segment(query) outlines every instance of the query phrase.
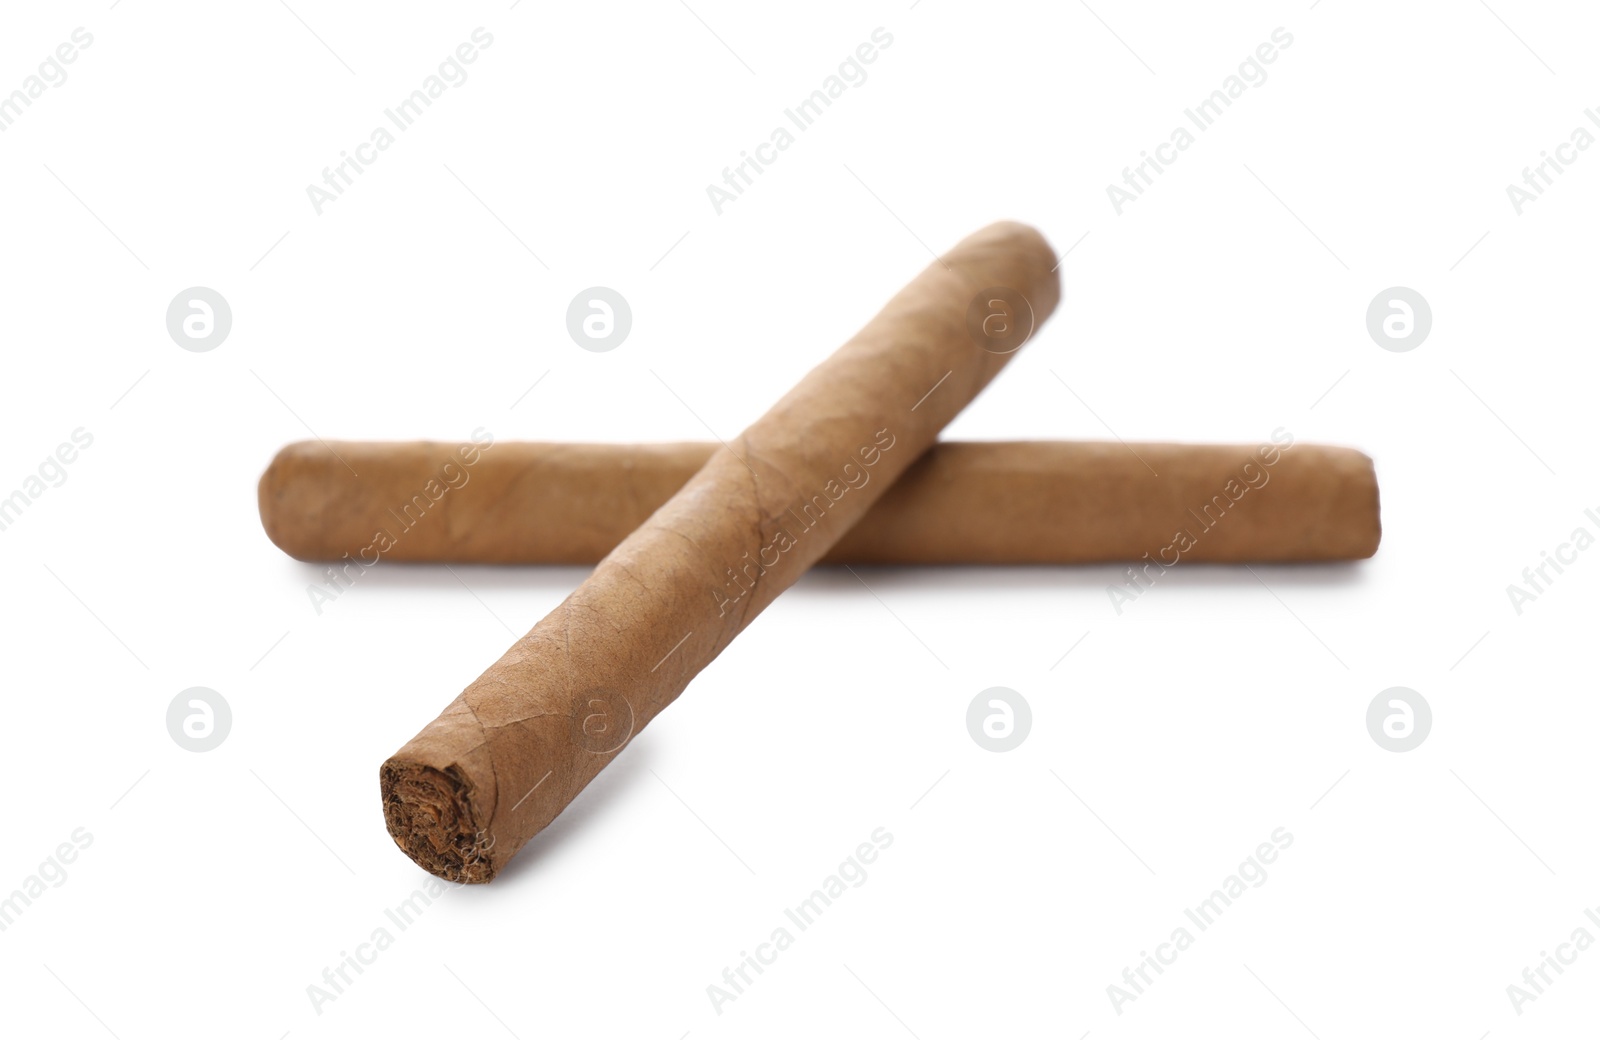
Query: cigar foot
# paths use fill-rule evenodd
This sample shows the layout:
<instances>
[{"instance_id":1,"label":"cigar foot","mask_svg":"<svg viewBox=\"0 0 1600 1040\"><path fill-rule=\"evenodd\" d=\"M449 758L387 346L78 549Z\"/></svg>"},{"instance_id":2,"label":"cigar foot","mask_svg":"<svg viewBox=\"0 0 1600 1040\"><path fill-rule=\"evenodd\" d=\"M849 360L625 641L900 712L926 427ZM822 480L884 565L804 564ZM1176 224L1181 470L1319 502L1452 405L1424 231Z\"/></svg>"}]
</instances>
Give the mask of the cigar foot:
<instances>
[{"instance_id":1,"label":"cigar foot","mask_svg":"<svg viewBox=\"0 0 1600 1040\"><path fill-rule=\"evenodd\" d=\"M489 881L495 873L479 828L472 815L470 786L453 770L446 771L391 759L379 770L386 829L403 852L429 873L453 882L482 883Z\"/></svg>"}]
</instances>

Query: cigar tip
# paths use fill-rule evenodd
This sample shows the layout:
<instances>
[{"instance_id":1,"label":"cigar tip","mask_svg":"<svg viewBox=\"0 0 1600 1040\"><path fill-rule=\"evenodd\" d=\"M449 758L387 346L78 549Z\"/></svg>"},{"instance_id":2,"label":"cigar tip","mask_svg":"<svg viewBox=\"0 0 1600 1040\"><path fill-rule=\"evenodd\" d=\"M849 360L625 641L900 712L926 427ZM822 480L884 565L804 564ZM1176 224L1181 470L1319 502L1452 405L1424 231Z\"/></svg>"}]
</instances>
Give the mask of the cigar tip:
<instances>
[{"instance_id":1,"label":"cigar tip","mask_svg":"<svg viewBox=\"0 0 1600 1040\"><path fill-rule=\"evenodd\" d=\"M1054 250L1045 235L1036 227L1019 221L1001 220L990 224L971 234L956 247L955 254L981 255L998 253L1008 257L1017 283L1006 286L1024 294L1035 310L1037 319L1041 321L1052 313L1059 302L1061 293L1059 267Z\"/></svg>"},{"instance_id":2,"label":"cigar tip","mask_svg":"<svg viewBox=\"0 0 1600 1040\"><path fill-rule=\"evenodd\" d=\"M1370 558L1376 555L1382 539L1381 493L1374 460L1363 452L1354 451L1358 461L1356 465L1359 472L1360 486L1368 494L1367 507L1370 524L1367 532L1368 536L1362 548L1359 558Z\"/></svg>"},{"instance_id":3,"label":"cigar tip","mask_svg":"<svg viewBox=\"0 0 1600 1040\"><path fill-rule=\"evenodd\" d=\"M1012 220L1001 220L990 224L969 235L958 248L970 248L976 246L999 245L1009 249L1026 248L1049 258L1053 265L1055 255L1042 231L1032 225Z\"/></svg>"},{"instance_id":4,"label":"cigar tip","mask_svg":"<svg viewBox=\"0 0 1600 1040\"><path fill-rule=\"evenodd\" d=\"M380 784L386 828L400 849L423 869L445 880L461 883L485 883L493 879L498 867L490 854L494 840L487 838L473 817L469 786L455 769L443 770L391 757L380 769Z\"/></svg>"},{"instance_id":5,"label":"cigar tip","mask_svg":"<svg viewBox=\"0 0 1600 1040\"><path fill-rule=\"evenodd\" d=\"M310 449L318 446L316 442L296 442L287 445L276 453L258 482L258 510L263 529L270 541L285 554L297 559L308 560L313 559L293 536L298 529L291 517L292 510L288 499L298 486L306 483L300 468Z\"/></svg>"}]
</instances>

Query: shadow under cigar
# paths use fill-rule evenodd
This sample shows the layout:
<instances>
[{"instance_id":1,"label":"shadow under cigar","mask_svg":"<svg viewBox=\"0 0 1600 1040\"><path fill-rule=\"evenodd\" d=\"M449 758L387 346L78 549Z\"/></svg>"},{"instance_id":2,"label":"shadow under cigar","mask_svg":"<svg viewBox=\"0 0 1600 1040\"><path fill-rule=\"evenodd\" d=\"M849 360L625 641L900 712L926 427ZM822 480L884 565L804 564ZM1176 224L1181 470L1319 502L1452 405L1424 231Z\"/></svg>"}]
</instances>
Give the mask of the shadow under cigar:
<instances>
[{"instance_id":1,"label":"shadow under cigar","mask_svg":"<svg viewBox=\"0 0 1600 1040\"><path fill-rule=\"evenodd\" d=\"M817 567L808 572L787 596L807 590L833 592L865 592L863 581L876 590L931 592L946 590L966 592L1044 590L1102 590L1109 586L1129 587L1129 567L1139 570L1134 562L1069 565L968 566L935 567L862 565ZM1274 588L1328 589L1358 586L1366 582L1364 560L1323 563L1181 563L1158 573L1155 583L1161 588L1210 590L1260 586L1263 581Z\"/></svg>"},{"instance_id":2,"label":"shadow under cigar","mask_svg":"<svg viewBox=\"0 0 1600 1040\"><path fill-rule=\"evenodd\" d=\"M1128 585L1131 562L1090 564L993 566L975 565L909 566L897 565L820 565L808 571L784 598L811 594L866 593L863 582L874 588L932 593L942 590L963 592L1045 590L1091 590ZM586 579L592 568L580 566L455 564L450 565L386 561L361 573L359 584L370 588L460 590L464 584L472 591L545 591L564 596ZM1183 562L1159 573L1156 583L1162 588L1204 590L1258 587L1264 582L1273 588L1318 589L1357 587L1365 582L1368 569L1358 560L1323 563L1260 562L1252 564ZM310 584L318 584L324 577L325 566L297 564Z\"/></svg>"},{"instance_id":3,"label":"shadow under cigar","mask_svg":"<svg viewBox=\"0 0 1600 1040\"><path fill-rule=\"evenodd\" d=\"M583 566L535 566L417 563L386 560L359 572L354 584L363 588L461 590L464 583L473 591L548 590L563 596L575 589L591 572L592 568ZM327 575L329 565L295 561L294 565L310 584L331 588Z\"/></svg>"},{"instance_id":4,"label":"shadow under cigar","mask_svg":"<svg viewBox=\"0 0 1600 1040\"><path fill-rule=\"evenodd\" d=\"M531 839L496 876L495 881L502 886L515 885L525 875L536 875L547 859L564 851L570 852L578 832L589 825L623 790L640 790L648 783L655 752L649 741L640 739L640 734L615 754L612 760L553 821ZM492 886L464 886L464 888L486 891Z\"/></svg>"}]
</instances>

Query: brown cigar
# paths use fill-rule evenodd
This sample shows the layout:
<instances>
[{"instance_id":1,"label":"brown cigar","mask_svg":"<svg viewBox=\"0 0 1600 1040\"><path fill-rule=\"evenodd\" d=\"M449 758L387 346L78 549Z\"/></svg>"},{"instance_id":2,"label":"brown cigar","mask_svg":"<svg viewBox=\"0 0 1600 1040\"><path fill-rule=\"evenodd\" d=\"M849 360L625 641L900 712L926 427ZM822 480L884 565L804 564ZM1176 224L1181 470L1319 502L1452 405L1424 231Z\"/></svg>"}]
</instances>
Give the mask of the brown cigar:
<instances>
[{"instance_id":1,"label":"brown cigar","mask_svg":"<svg viewBox=\"0 0 1600 1040\"><path fill-rule=\"evenodd\" d=\"M1012 354L985 348L968 317L982 300L1015 299L1012 315L1043 321L1059 302L1055 255L1037 231L1019 224L995 224L969 237L922 272L853 337L696 473L597 566L585 582L380 768L380 786L387 828L398 845L422 867L448 880L487 882L590 781L628 739L655 716L769 604L829 550L937 437L940 430L997 374ZM802 519L808 507L821 510L812 524ZM870 473L871 481L856 485L854 472Z\"/></svg>"},{"instance_id":2,"label":"brown cigar","mask_svg":"<svg viewBox=\"0 0 1600 1040\"><path fill-rule=\"evenodd\" d=\"M1319 561L1365 558L1376 552L1380 533L1377 483L1371 459L1354 449L1295 444L1281 430L1274 440L1255 446L1050 442L940 443L923 455L820 562L856 564L1073 564L1153 558L1196 562ZM354 568L379 561L515 564L593 564L609 552L689 480L713 454L715 444L640 445L496 443L483 434L469 443L296 443L279 451L260 483L260 512L268 537L290 556L309 561L341 561ZM858 469L856 482L879 480L870 470ZM1188 532L1192 546L1173 545L1180 532Z\"/></svg>"}]
</instances>

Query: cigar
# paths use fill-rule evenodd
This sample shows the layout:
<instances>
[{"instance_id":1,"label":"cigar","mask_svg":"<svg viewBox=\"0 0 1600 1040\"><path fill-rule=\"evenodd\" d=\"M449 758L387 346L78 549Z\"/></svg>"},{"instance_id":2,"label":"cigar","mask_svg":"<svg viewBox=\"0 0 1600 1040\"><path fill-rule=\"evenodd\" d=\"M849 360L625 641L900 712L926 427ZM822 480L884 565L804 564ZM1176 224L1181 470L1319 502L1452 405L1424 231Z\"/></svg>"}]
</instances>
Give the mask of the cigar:
<instances>
[{"instance_id":1,"label":"cigar","mask_svg":"<svg viewBox=\"0 0 1600 1040\"><path fill-rule=\"evenodd\" d=\"M1261 445L1126 444L1118 442L942 442L928 450L819 562L826 564L1073 564L1160 559L1164 562L1291 562L1360 559L1375 553L1380 537L1378 486L1371 458L1354 449L1299 443L1281 429ZM691 443L645 445L497 443L483 433L467 443L299 442L279 451L259 483L261 521L272 542L292 557L360 570L381 560L441 563L593 565L642 523L709 461L717 444ZM879 479L862 469L858 482Z\"/></svg>"},{"instance_id":2,"label":"cigar","mask_svg":"<svg viewBox=\"0 0 1600 1040\"><path fill-rule=\"evenodd\" d=\"M1008 317L1043 321L1060 299L1055 255L1037 230L1003 222L977 232L925 269L862 329L727 446L718 448L701 469L607 555L571 596L515 644L379 770L386 828L402 850L423 868L451 881L487 882L776 597L825 554L936 438L940 430L999 372L1021 340L994 349L969 327L969 313L982 299L1020 299Z\"/></svg>"}]
</instances>

